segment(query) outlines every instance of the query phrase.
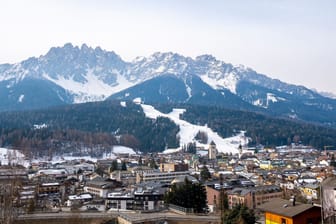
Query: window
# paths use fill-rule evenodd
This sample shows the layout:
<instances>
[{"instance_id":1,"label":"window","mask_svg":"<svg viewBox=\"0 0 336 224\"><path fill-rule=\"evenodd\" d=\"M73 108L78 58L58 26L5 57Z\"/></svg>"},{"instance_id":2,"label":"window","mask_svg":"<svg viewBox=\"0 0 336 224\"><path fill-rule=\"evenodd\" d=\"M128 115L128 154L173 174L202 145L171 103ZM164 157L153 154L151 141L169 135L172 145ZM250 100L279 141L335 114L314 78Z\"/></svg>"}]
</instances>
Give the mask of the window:
<instances>
[{"instance_id":1,"label":"window","mask_svg":"<svg viewBox=\"0 0 336 224\"><path fill-rule=\"evenodd\" d=\"M286 219L282 218L281 219L281 224L286 224Z\"/></svg>"}]
</instances>

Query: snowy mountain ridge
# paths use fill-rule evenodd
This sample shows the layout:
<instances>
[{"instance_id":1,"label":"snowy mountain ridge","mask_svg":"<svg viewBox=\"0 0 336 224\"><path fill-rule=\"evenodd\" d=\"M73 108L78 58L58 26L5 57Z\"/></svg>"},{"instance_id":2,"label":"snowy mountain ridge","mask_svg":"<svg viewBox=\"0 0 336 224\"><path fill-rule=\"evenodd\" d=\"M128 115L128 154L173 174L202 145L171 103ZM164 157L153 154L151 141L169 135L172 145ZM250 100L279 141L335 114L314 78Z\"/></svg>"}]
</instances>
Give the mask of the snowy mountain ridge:
<instances>
[{"instance_id":1,"label":"snowy mountain ridge","mask_svg":"<svg viewBox=\"0 0 336 224\"><path fill-rule=\"evenodd\" d=\"M260 80L261 75L257 74L251 69L240 66L234 66L223 62L210 55L203 55L199 56L194 59L170 52L166 53L157 52L148 57L139 57L131 62L125 62L117 55L113 52L105 51L98 47L94 49L83 44L80 48L69 43L61 47L54 47L50 49L48 53L37 58L33 57L19 63L11 65L8 64L0 65L0 81L8 81L7 88L11 88L17 83L29 78L49 80L67 91L74 96L73 103L104 100L110 95L162 74L173 74L179 76L190 74L200 76L202 80L214 89L227 89L236 95L236 87L238 82L242 80L247 80L254 83L266 85L273 80L265 76ZM277 88L286 85L280 82L275 84L272 88Z\"/></svg>"},{"instance_id":2,"label":"snowy mountain ridge","mask_svg":"<svg viewBox=\"0 0 336 224\"><path fill-rule=\"evenodd\" d=\"M336 101L307 88L289 84L270 78L242 65L236 66L217 59L211 55L201 55L193 58L170 52L165 53L157 52L147 57L138 57L130 62L126 62L114 52L105 51L99 47L91 48L84 44L80 47L68 43L61 47L53 47L44 55L33 57L16 64L0 64L0 111L9 110L23 110L67 104L104 100L117 94L117 98L121 100L132 100L138 96L147 101L160 101L217 105L261 112L267 111L272 115L298 118L303 120L316 121L305 111L314 111L320 116L317 122L328 123L330 119L332 124L336 123ZM330 113L331 118L321 115L324 113Z\"/></svg>"}]
</instances>

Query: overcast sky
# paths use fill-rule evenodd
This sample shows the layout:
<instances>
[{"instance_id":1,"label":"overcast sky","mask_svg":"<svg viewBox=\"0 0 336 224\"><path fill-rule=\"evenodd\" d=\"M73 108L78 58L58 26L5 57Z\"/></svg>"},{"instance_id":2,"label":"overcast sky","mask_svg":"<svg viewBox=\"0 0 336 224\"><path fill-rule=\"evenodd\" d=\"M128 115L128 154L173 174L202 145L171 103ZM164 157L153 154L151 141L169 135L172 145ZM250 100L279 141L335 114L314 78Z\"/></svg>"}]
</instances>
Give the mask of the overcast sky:
<instances>
[{"instance_id":1,"label":"overcast sky","mask_svg":"<svg viewBox=\"0 0 336 224\"><path fill-rule=\"evenodd\" d=\"M15 63L32 56L39 56L46 53L52 46L63 46L67 41L79 46L85 43L92 47L101 46L104 50L114 51L125 60L130 61L137 56L147 56L158 51L170 51L193 57L202 54L211 54L221 60L235 65L242 64L252 68L258 72L290 83L302 85L320 90L336 93L336 1L331 0L223 0L92 0L0 0L0 63Z\"/></svg>"}]
</instances>

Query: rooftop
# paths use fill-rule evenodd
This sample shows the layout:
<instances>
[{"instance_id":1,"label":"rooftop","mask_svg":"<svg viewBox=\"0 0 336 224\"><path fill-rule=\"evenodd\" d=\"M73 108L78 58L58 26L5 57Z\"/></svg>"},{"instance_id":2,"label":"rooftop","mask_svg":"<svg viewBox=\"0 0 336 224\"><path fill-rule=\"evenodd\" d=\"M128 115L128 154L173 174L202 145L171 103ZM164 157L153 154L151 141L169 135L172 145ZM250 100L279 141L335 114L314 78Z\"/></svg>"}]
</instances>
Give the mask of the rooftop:
<instances>
[{"instance_id":1,"label":"rooftop","mask_svg":"<svg viewBox=\"0 0 336 224\"><path fill-rule=\"evenodd\" d=\"M292 201L290 201L282 199L274 199L271 201L263 204L258 207L259 208L263 211L268 212L269 212L287 217L293 217L302 213L314 207L314 205L308 204L304 204L296 202L295 206L292 205Z\"/></svg>"}]
</instances>

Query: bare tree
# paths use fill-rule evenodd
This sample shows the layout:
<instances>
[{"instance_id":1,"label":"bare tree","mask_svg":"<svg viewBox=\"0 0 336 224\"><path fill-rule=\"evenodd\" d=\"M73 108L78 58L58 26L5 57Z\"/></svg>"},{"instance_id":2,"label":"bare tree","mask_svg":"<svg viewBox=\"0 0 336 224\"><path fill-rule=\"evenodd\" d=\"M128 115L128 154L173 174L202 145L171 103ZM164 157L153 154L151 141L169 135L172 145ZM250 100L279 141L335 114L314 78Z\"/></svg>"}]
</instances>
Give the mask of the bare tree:
<instances>
[{"instance_id":1,"label":"bare tree","mask_svg":"<svg viewBox=\"0 0 336 224\"><path fill-rule=\"evenodd\" d=\"M16 217L16 213L17 211L14 204L14 201L17 195L17 189L16 185L14 181L10 181L12 182L9 184L0 184L0 224L10 224L14 223L14 218Z\"/></svg>"}]
</instances>

